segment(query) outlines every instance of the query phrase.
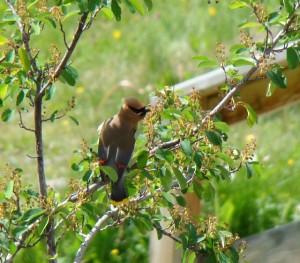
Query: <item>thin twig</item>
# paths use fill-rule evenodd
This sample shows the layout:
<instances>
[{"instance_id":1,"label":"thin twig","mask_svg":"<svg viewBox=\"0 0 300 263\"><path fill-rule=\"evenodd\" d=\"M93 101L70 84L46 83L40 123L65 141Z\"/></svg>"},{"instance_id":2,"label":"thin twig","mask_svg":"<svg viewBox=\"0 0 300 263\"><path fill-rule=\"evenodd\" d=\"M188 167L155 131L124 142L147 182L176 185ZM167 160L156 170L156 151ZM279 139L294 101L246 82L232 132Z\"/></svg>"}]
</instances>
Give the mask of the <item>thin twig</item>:
<instances>
[{"instance_id":1,"label":"thin twig","mask_svg":"<svg viewBox=\"0 0 300 263\"><path fill-rule=\"evenodd\" d=\"M28 128L28 127L24 125L21 111L18 107L19 120L19 124L20 128L24 129L31 132L35 132L35 130L31 128Z\"/></svg>"}]
</instances>

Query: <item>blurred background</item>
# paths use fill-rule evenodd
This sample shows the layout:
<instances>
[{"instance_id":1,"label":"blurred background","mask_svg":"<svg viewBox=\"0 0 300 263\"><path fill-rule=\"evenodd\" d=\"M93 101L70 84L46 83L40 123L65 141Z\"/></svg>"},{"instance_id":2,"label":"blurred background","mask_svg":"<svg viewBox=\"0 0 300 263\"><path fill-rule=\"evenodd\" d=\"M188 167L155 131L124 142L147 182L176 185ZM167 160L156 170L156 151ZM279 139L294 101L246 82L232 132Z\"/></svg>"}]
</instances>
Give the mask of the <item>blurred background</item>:
<instances>
[{"instance_id":1,"label":"blurred background","mask_svg":"<svg viewBox=\"0 0 300 263\"><path fill-rule=\"evenodd\" d=\"M97 142L97 128L99 123L118 111L124 96L136 96L147 102L153 89L165 86L170 86L201 74L205 72L197 68L197 62L192 60L192 56L203 55L214 58L216 42L221 42L227 47L239 41L239 31L236 24L243 23L250 13L245 10L230 11L227 1L212 2L193 0L180 0L175 3L171 1L153 1L153 9L142 16L124 11L121 23L108 19L100 13L91 29L85 32L73 56L72 66L76 68L80 75L75 88L60 83L56 87L55 98L44 111L49 114L57 109L66 107L67 101L76 95L76 106L70 114L80 122L79 127L67 117L44 126L45 142L46 174L51 185L62 193L70 178L80 176L71 170L71 162L74 156L72 151L79 148L82 138L90 144ZM221 222L225 222L229 224L233 232L237 232L242 237L282 224L300 219L300 165L298 161L300 157L299 126L300 105L294 104L270 113L259 116L259 124L251 128L244 121L231 126L228 143L242 146L253 137L257 142L256 158L263 163L263 176L247 179L245 170L240 171L231 182L221 182L216 185L215 199L211 199L211 194L207 193L203 201L201 214L205 215L212 212L216 214ZM86 262L148 262L148 239L131 226L124 226L119 231L112 229L99 234L88 250ZM25 155L35 155L34 140L32 134L20 129L17 114L10 123L0 123L0 151L1 167L7 162L14 167L21 167L24 171L24 178L31 184L36 177L35 161ZM39 59L45 59L50 56L51 42L63 48L62 36L48 28L41 36L31 39L34 47L41 50ZM72 258L70 254L77 250L78 242L71 240L64 243L60 250L65 255L64 262L71 262ZM43 257L37 249L25 251L19 258L20 262L32 262L34 256L39 260ZM71 38L77 22L75 18L70 18L66 23L67 39ZM31 113L23 116L25 124L30 125ZM4 0L0 5L0 16L6 7ZM268 0L264 4L271 5L272 1Z\"/></svg>"}]
</instances>

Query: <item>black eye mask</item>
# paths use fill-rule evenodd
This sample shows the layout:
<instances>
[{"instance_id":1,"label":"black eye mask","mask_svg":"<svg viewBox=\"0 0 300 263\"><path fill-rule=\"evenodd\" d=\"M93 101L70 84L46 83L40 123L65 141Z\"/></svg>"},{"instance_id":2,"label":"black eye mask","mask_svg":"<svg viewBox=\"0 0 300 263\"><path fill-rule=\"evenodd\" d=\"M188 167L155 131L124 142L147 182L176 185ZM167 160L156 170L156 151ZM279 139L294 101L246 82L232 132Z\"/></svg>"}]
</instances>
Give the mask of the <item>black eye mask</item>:
<instances>
[{"instance_id":1,"label":"black eye mask","mask_svg":"<svg viewBox=\"0 0 300 263\"><path fill-rule=\"evenodd\" d=\"M129 106L128 106L133 112L139 115L145 115L147 112L151 111L145 107L139 108L139 109Z\"/></svg>"}]
</instances>

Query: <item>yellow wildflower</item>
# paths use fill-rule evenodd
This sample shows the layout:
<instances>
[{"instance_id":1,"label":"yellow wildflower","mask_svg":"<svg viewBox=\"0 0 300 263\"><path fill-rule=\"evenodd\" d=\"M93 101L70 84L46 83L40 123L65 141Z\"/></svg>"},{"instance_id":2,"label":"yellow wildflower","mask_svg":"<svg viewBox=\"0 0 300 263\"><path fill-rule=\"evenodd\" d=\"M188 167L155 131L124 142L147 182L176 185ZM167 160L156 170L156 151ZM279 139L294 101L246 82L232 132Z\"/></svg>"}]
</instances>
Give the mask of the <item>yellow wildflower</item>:
<instances>
[{"instance_id":1,"label":"yellow wildflower","mask_svg":"<svg viewBox=\"0 0 300 263\"><path fill-rule=\"evenodd\" d=\"M255 140L255 135L252 134L248 134L245 138L246 142L249 143L254 140Z\"/></svg>"},{"instance_id":2,"label":"yellow wildflower","mask_svg":"<svg viewBox=\"0 0 300 263\"><path fill-rule=\"evenodd\" d=\"M76 88L76 92L77 94L81 94L84 93L85 89L85 88L81 86Z\"/></svg>"},{"instance_id":3,"label":"yellow wildflower","mask_svg":"<svg viewBox=\"0 0 300 263\"><path fill-rule=\"evenodd\" d=\"M288 159L287 163L289 166L293 166L295 164L295 160L293 159Z\"/></svg>"},{"instance_id":4,"label":"yellow wildflower","mask_svg":"<svg viewBox=\"0 0 300 263\"><path fill-rule=\"evenodd\" d=\"M115 256L119 254L119 250L117 249L113 249L112 251L111 249L111 254Z\"/></svg>"},{"instance_id":5,"label":"yellow wildflower","mask_svg":"<svg viewBox=\"0 0 300 263\"><path fill-rule=\"evenodd\" d=\"M215 16L217 12L217 9L216 8L211 6L211 7L208 8L208 12L210 16Z\"/></svg>"},{"instance_id":6,"label":"yellow wildflower","mask_svg":"<svg viewBox=\"0 0 300 263\"><path fill-rule=\"evenodd\" d=\"M118 39L120 39L122 34L120 30L114 30L113 33L113 38L117 40Z\"/></svg>"}]
</instances>

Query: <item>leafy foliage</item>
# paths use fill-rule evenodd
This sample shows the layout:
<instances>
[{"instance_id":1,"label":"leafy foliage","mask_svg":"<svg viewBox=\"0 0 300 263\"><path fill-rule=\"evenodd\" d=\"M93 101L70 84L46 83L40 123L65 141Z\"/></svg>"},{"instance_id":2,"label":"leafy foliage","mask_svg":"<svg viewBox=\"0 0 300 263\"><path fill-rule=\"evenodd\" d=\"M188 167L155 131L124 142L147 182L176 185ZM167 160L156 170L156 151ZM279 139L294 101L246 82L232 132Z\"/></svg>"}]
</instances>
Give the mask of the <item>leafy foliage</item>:
<instances>
[{"instance_id":1,"label":"leafy foliage","mask_svg":"<svg viewBox=\"0 0 300 263\"><path fill-rule=\"evenodd\" d=\"M114 170L99 164L94 148L83 141L80 149L76 150L71 169L81 174L81 180L70 180L68 194L64 197L47 186L44 168L43 139L43 124L68 116L79 126L79 122L69 113L75 106L75 97L71 98L64 106L53 109L47 108L50 101L54 101L58 81L66 85L75 86L80 74L71 64L71 58L79 40L101 12L110 19L114 17L118 21L122 19L124 8L142 15L152 8L152 0L127 0L121 1L89 0L58 0L51 5L45 1L16 1L6 0L7 9L0 23L1 33L0 97L1 119L7 123L17 111L19 115L19 126L35 136L37 169L39 178L39 193L30 186L24 186L21 179L22 170L5 166L0 184L0 244L1 258L11 263L21 249L35 246L46 240L49 262L56 262L59 256L58 245L67 239L70 231L80 244L73 261L80 262L87 246L97 233L126 224L134 227L143 235L155 229L159 239L164 235L176 241L183 250L183 261L192 261L199 254L206 255L208 262L238 262L243 248L235 249L232 244L239 238L225 227L217 224L216 216L211 215L204 219L191 217L187 209L186 193L194 193L201 199L206 194L204 190L209 188L212 196L214 192L214 183L223 180L230 181L233 175L245 165L248 178L260 173L258 163L253 161L254 140L242 150L227 144L229 126L216 117L216 112L225 107L241 105L246 108L250 127L257 123L257 115L250 105L235 100L238 89L247 82L255 71L259 70L261 76L267 76L272 84L286 89L287 81L279 65L271 62L273 54L287 49L287 64L292 70L299 65L299 49L293 44L299 33L297 29L299 1L281 1L282 11L268 12L255 1L234 1L229 5L232 9L249 8L254 12L255 20L238 25L241 32L241 43L231 48L229 56L225 57L225 46L217 43L217 61L205 56L198 56L199 67L210 67L220 65L225 74L225 83L221 90L224 100L210 112L204 112L201 106L201 95L195 90L188 96L175 92L170 88L156 91L154 95L157 99L145 121L143 133L137 138L136 149L127 177L127 186L131 202L111 209L106 189L109 184L99 176L101 169L113 182L117 178ZM64 47L49 44L48 49L50 55L44 60L36 47L32 37L45 37L44 33L47 28L60 32ZM68 43L65 22L75 15L79 20ZM266 33L265 41L255 43L248 32L254 27ZM246 77L238 73L237 66L253 66ZM24 125L23 116L29 119L33 116L32 127ZM282 26L280 33L273 38L272 28ZM164 214L162 208L169 212ZM32 115L24 115L31 111ZM280 43L283 47L278 49Z\"/></svg>"}]
</instances>

